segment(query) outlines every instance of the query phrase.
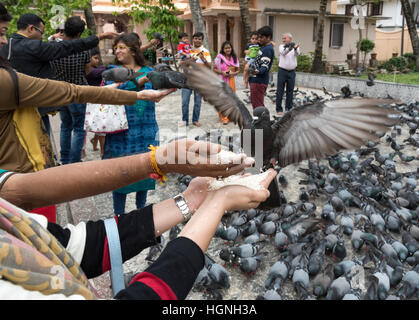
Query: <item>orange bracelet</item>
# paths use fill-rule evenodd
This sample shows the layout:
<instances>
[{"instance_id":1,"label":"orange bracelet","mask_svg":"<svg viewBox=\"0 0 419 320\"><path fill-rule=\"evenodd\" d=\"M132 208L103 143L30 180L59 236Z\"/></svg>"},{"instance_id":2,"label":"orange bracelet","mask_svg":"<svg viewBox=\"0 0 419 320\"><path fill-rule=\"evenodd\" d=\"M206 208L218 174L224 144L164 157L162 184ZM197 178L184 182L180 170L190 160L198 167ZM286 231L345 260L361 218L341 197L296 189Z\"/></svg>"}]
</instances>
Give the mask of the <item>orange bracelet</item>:
<instances>
[{"instance_id":1,"label":"orange bracelet","mask_svg":"<svg viewBox=\"0 0 419 320\"><path fill-rule=\"evenodd\" d=\"M149 145L150 155L150 159L151 167L154 173L151 173L149 177L157 181L162 185L168 180L167 176L159 168L155 158L155 153L158 148L158 146Z\"/></svg>"}]
</instances>

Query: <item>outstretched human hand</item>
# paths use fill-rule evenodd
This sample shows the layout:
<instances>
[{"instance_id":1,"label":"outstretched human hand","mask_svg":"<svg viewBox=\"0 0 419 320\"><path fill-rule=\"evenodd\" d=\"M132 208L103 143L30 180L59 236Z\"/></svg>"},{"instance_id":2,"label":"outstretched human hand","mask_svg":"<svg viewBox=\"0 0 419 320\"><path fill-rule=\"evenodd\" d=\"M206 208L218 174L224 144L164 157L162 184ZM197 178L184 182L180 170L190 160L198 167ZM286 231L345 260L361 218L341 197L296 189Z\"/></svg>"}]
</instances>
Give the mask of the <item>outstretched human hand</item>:
<instances>
[{"instance_id":1,"label":"outstretched human hand","mask_svg":"<svg viewBox=\"0 0 419 320\"><path fill-rule=\"evenodd\" d=\"M216 177L224 177L236 174L253 165L254 160L247 158L245 154L237 155L230 163L216 162L216 156L221 150L221 145L205 142L186 139L180 139L158 148L155 155L158 166L165 173L180 173L193 176Z\"/></svg>"},{"instance_id":2,"label":"outstretched human hand","mask_svg":"<svg viewBox=\"0 0 419 320\"><path fill-rule=\"evenodd\" d=\"M210 191L208 197L214 197L213 201L215 201L222 204L225 211L245 210L258 207L260 203L264 201L269 197L270 193L268 190L268 187L277 174L275 170L269 168L267 177L260 183L262 189L258 190L253 189L245 186L237 185L231 185L223 187L215 191ZM243 179L247 175L243 175Z\"/></svg>"},{"instance_id":3,"label":"outstretched human hand","mask_svg":"<svg viewBox=\"0 0 419 320\"><path fill-rule=\"evenodd\" d=\"M137 99L140 100L146 100L156 102L158 102L165 97L176 90L175 88L171 88L173 89L163 90L165 91L151 90L143 90L138 92L137 95Z\"/></svg>"}]
</instances>

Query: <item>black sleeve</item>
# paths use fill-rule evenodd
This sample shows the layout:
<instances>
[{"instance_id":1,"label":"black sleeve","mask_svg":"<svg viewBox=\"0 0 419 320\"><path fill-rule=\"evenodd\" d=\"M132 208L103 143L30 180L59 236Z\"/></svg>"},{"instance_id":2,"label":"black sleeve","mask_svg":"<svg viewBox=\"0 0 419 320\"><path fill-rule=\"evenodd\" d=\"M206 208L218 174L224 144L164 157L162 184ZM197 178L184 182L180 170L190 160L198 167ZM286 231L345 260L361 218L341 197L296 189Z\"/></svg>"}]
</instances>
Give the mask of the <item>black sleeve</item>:
<instances>
[{"instance_id":1,"label":"black sleeve","mask_svg":"<svg viewBox=\"0 0 419 320\"><path fill-rule=\"evenodd\" d=\"M92 49L99 44L99 40L97 36L94 35L89 37L73 40L67 40L56 42L33 41L33 45L31 45L31 54L37 56L40 60L45 61L49 61L59 59L73 54L78 53Z\"/></svg>"},{"instance_id":2,"label":"black sleeve","mask_svg":"<svg viewBox=\"0 0 419 320\"><path fill-rule=\"evenodd\" d=\"M119 234L123 261L129 260L146 248L151 246L160 242L160 237L156 238L153 217L152 204L147 207L124 214L118 215L117 220ZM84 243L79 243L84 246L84 252L80 266L88 278L96 277L109 270L110 264L104 222L101 220L97 221L88 221L86 224L86 238ZM48 223L48 229L64 247L66 247L72 234L69 229L63 228L56 224Z\"/></svg>"},{"instance_id":3,"label":"black sleeve","mask_svg":"<svg viewBox=\"0 0 419 320\"><path fill-rule=\"evenodd\" d=\"M143 272L137 275L126 289L121 291L116 295L116 299L156 300L165 299L170 300L185 299L193 286L197 276L204 266L204 254L198 245L188 238L182 237L178 237L167 244L167 245L157 260Z\"/></svg>"}]
</instances>

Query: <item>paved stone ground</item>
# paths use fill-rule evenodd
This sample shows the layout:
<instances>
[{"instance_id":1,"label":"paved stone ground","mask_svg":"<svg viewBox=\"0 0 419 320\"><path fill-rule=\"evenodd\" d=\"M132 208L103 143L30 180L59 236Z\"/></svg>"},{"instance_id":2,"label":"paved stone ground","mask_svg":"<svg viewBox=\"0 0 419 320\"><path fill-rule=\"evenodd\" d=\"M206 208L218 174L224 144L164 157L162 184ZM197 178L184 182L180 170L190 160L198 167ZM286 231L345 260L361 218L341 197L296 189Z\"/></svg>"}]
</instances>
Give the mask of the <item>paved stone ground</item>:
<instances>
[{"instance_id":1,"label":"paved stone ground","mask_svg":"<svg viewBox=\"0 0 419 320\"><path fill-rule=\"evenodd\" d=\"M234 124L222 125L214 108L203 100L201 111L200 121L202 125L199 129L193 126L179 128L178 124L181 119L181 103L180 90L164 99L156 107L156 115L160 130L160 141L164 142L176 137L187 135L192 138L208 131L216 129L231 130L238 130ZM81 221L104 219L113 216L111 192L97 196L74 201L67 205L59 205L59 213L58 222L63 225L68 222L76 224ZM223 299L254 299L265 291L263 285L266 279L270 266L279 258L272 250L267 256L256 275L248 277L243 274L236 268L227 268L230 275L231 288L222 291ZM299 166L306 167L307 163L303 162L299 165L291 165L283 169L281 173L288 177L289 185L284 192L289 202L298 200L299 188L298 181L306 176L296 171ZM149 191L148 195L147 204L155 203L176 195L179 191L176 175L169 175L169 182L164 186L156 185L156 190ZM124 272L139 272L144 270L149 264L144 260L149 250L147 249L135 257L124 263ZM110 289L109 272L92 280L93 284L103 298L111 298L112 294ZM224 241L214 237L208 250L208 254L214 258L217 262L222 263L218 255L220 248L225 246ZM90 139L93 135L89 133L87 137L86 156L82 161L89 161L99 159L99 151L93 151ZM60 120L58 116L52 117L53 132L57 147L59 150L59 128ZM268 87L268 95L265 99L265 106L275 115L275 106L269 96L274 96L274 88ZM134 194L129 194L127 200L127 212L135 209L135 199ZM241 85L241 78L237 78L238 96L243 99L248 98L246 92ZM204 294L193 289L186 299L205 299ZM284 286L284 294L291 298L295 296L292 284ZM408 165L398 164L398 171L412 170ZM298 88L302 90L311 90L320 95L323 91L314 89ZM193 98L191 98L190 109L190 118L192 113ZM168 240L168 232L163 236ZM346 247L351 248L350 240ZM251 105L247 104L248 109L252 110ZM387 147L382 152L389 152ZM72 214L67 214L69 209ZM351 258L350 252L347 258Z\"/></svg>"}]
</instances>

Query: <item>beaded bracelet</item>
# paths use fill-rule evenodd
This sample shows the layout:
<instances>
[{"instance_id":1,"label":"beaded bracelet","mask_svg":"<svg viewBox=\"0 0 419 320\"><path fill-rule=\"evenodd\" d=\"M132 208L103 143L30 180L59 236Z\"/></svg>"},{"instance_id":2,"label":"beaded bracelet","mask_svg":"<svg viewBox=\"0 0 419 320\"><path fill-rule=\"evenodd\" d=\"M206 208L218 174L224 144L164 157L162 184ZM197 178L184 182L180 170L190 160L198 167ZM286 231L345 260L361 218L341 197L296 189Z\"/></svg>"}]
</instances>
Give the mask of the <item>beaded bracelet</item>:
<instances>
[{"instance_id":1,"label":"beaded bracelet","mask_svg":"<svg viewBox=\"0 0 419 320\"><path fill-rule=\"evenodd\" d=\"M155 156L156 151L158 148L158 146L149 145L150 155L150 162L153 173L150 174L150 178L151 178L157 181L162 185L168 180L167 176L160 169L156 161Z\"/></svg>"}]
</instances>

